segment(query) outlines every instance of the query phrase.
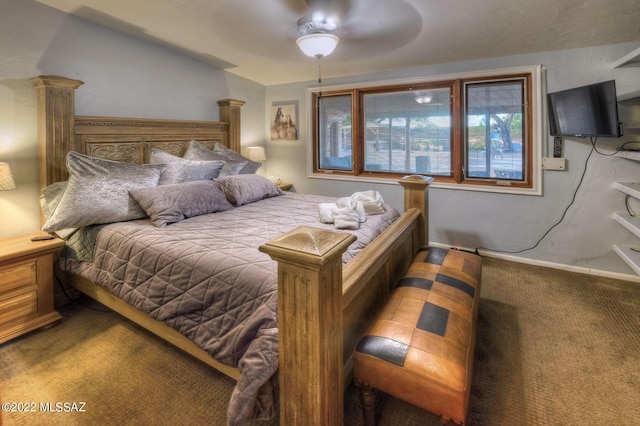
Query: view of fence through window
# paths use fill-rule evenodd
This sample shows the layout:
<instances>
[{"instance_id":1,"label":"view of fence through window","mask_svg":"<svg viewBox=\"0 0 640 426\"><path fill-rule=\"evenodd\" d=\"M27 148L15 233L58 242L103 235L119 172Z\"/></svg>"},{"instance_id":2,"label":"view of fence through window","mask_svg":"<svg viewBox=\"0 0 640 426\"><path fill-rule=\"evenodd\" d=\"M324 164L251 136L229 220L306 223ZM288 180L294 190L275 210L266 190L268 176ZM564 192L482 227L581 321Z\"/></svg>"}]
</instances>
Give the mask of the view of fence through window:
<instances>
[{"instance_id":1,"label":"view of fence through window","mask_svg":"<svg viewBox=\"0 0 640 426\"><path fill-rule=\"evenodd\" d=\"M339 170L352 170L352 151L353 147L352 140L352 99L351 95L334 96L322 97L319 103L319 166L322 169Z\"/></svg>"},{"instance_id":2,"label":"view of fence through window","mask_svg":"<svg viewBox=\"0 0 640 426\"><path fill-rule=\"evenodd\" d=\"M451 158L451 125L450 88L420 91L406 90L401 92L368 94L364 96L365 127L365 171L384 171L408 173L452 175Z\"/></svg>"},{"instance_id":3,"label":"view of fence through window","mask_svg":"<svg viewBox=\"0 0 640 426\"><path fill-rule=\"evenodd\" d=\"M523 115L524 105L524 93L523 80L519 80L487 83L470 83L466 85L466 116L467 176L474 178L484 178L518 180L523 180L524 171L523 167L524 161L523 139L524 129Z\"/></svg>"},{"instance_id":4,"label":"view of fence through window","mask_svg":"<svg viewBox=\"0 0 640 426\"><path fill-rule=\"evenodd\" d=\"M415 88L405 86L394 90L385 90L363 94L361 104L364 120L354 132L352 114L353 98L351 94L324 96L319 100L318 167L325 170L354 171L353 146L364 142L358 153L364 172L416 173L447 177L453 176L452 139L452 99L451 86ZM524 180L524 152L523 146L524 124L524 78L510 80L464 83L464 112L461 121L464 127L460 132L463 138L454 143L460 143L461 163L465 178L500 180ZM357 143L353 136L357 134L361 135Z\"/></svg>"}]
</instances>

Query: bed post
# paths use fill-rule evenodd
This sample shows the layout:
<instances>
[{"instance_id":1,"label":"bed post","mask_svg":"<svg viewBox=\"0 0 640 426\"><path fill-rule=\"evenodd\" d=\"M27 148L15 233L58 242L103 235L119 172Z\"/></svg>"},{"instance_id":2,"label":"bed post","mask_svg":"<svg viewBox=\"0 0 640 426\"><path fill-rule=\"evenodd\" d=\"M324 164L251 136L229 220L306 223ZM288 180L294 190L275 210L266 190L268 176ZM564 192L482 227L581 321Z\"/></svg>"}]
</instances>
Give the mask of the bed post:
<instances>
[{"instance_id":1,"label":"bed post","mask_svg":"<svg viewBox=\"0 0 640 426\"><path fill-rule=\"evenodd\" d=\"M228 123L228 147L236 152L241 153L241 141L240 137L241 133L241 107L246 103L243 101L232 99L224 99L217 102L220 108L219 119L220 121Z\"/></svg>"},{"instance_id":2,"label":"bed post","mask_svg":"<svg viewBox=\"0 0 640 426\"><path fill-rule=\"evenodd\" d=\"M66 180L68 176L65 154L73 149L75 130L75 103L74 98L75 90L84 82L58 76L38 76L29 80L36 87L38 100L38 124L39 162L39 176L40 190L56 182Z\"/></svg>"},{"instance_id":3,"label":"bed post","mask_svg":"<svg viewBox=\"0 0 640 426\"><path fill-rule=\"evenodd\" d=\"M429 242L429 226L428 203L428 187L433 181L434 178L420 175L410 175L404 177L398 181L404 188L404 208L405 212L412 208L416 208L422 213L424 220L419 222L419 227L423 227L418 232L418 248L430 243Z\"/></svg>"},{"instance_id":4,"label":"bed post","mask_svg":"<svg viewBox=\"0 0 640 426\"><path fill-rule=\"evenodd\" d=\"M279 373L280 389L280 425L306 425L317 426L342 425L344 417L344 398L342 254L356 238L352 234L335 232L309 227L300 227L261 246L260 251L265 252L278 262Z\"/></svg>"}]
</instances>

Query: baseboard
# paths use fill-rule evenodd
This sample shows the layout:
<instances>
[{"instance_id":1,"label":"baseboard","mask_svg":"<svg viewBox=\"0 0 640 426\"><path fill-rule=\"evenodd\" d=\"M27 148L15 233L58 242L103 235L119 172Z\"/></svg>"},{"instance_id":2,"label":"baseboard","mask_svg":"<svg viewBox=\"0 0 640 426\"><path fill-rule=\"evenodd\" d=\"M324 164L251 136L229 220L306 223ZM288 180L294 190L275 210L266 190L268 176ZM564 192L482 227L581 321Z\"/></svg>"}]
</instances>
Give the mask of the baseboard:
<instances>
[{"instance_id":1,"label":"baseboard","mask_svg":"<svg viewBox=\"0 0 640 426\"><path fill-rule=\"evenodd\" d=\"M563 264L521 257L502 253L495 252L488 250L477 250L478 254L484 256L521 263L526 264L564 270L572 272L621 280L628 281L636 283L640 283L640 276L601 270L596 269ZM476 249L430 242L429 245L436 247L449 248L453 248L476 253Z\"/></svg>"}]
</instances>

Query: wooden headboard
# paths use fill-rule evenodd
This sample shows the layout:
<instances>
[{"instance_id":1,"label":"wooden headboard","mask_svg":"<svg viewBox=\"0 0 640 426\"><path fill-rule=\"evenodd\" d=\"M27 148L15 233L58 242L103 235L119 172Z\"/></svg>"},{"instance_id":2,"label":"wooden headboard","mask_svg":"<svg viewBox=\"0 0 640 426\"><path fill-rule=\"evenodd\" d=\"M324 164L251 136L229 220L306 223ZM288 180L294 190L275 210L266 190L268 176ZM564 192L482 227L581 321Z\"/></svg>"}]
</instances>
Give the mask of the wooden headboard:
<instances>
[{"instance_id":1,"label":"wooden headboard","mask_svg":"<svg viewBox=\"0 0 640 426\"><path fill-rule=\"evenodd\" d=\"M67 179L66 156L70 150L93 156L112 160L136 163L147 163L151 149L155 147L181 157L191 140L195 140L211 148L215 142L219 142L237 152L241 150L240 136L241 108L243 101L228 99L217 101L220 108L220 121L203 121L75 116L75 90L84 82L58 76L40 76L31 79L38 92L38 130L40 190L53 183Z\"/></svg>"}]
</instances>

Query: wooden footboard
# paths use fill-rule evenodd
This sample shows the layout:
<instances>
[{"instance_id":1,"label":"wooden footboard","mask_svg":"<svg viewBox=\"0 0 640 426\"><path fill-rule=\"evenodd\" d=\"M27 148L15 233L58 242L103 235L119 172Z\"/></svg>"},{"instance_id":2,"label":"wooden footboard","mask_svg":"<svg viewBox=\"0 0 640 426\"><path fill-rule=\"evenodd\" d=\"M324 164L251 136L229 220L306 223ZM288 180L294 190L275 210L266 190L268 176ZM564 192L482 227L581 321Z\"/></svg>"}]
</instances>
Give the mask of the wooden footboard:
<instances>
[{"instance_id":1,"label":"wooden footboard","mask_svg":"<svg viewBox=\"0 0 640 426\"><path fill-rule=\"evenodd\" d=\"M400 183L405 187L405 214L342 269L341 255L355 238L350 234L305 227L300 227L261 246L260 250L268 254L278 262L278 296L280 407L280 424L339 425L344 421L344 388L351 376L352 364L351 353L367 325L387 299L392 289L405 272L418 248L427 241L427 187L432 180L417 175L403 179Z\"/></svg>"}]
</instances>

